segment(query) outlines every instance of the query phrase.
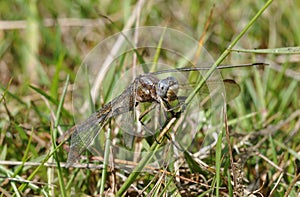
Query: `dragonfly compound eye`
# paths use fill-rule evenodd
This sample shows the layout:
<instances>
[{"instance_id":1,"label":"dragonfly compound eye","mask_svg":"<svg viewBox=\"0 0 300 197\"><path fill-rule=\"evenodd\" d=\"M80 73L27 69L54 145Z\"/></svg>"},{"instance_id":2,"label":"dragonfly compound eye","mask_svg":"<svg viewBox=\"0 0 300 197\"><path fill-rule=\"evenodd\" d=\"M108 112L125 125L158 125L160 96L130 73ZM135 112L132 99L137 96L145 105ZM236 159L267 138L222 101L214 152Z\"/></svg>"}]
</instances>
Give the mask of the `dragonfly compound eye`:
<instances>
[{"instance_id":1,"label":"dragonfly compound eye","mask_svg":"<svg viewBox=\"0 0 300 197\"><path fill-rule=\"evenodd\" d=\"M166 98L169 90L171 90L176 93L178 89L178 83L177 79L176 79L173 77L167 77L167 78L160 80L157 85L157 95L163 98Z\"/></svg>"}]
</instances>

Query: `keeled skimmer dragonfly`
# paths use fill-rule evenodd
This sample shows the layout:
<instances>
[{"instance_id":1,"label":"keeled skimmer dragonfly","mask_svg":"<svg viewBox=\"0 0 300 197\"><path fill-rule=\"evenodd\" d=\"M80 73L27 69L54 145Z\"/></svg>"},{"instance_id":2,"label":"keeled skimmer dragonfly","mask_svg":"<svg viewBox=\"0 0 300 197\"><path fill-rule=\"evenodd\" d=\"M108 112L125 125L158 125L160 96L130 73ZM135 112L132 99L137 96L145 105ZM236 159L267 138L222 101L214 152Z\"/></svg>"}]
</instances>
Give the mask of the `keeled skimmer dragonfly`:
<instances>
[{"instance_id":1,"label":"keeled skimmer dragonfly","mask_svg":"<svg viewBox=\"0 0 300 197\"><path fill-rule=\"evenodd\" d=\"M143 103L146 103L158 105L164 111L163 115L173 116L177 115L184 109L183 105L187 95L178 95L181 85L175 77L169 76L173 73L180 72L187 72L208 69L210 67L204 67L200 68L184 68L168 70L164 70L156 72L139 75L121 94L106 104L98 111L90 115L90 117L84 121L72 127L62 136L57 140L60 143L66 140L72 135L70 150L66 166L71 166L88 146L92 143L95 138L109 119L126 113L135 111L136 107ZM225 88L230 100L237 96L240 90L238 85L232 80L225 80L221 83L224 83ZM242 67L267 65L263 63L256 63L252 64L248 64L221 66L217 67L217 69L221 69L237 67ZM139 115L138 119L146 130L150 130L142 120L147 114L150 111L154 108L149 105L149 109L145 110ZM131 119L126 116L122 125L129 128L126 129L132 129ZM157 76L161 74L166 74L170 75L160 80ZM144 122L149 122L149 119Z\"/></svg>"}]
</instances>

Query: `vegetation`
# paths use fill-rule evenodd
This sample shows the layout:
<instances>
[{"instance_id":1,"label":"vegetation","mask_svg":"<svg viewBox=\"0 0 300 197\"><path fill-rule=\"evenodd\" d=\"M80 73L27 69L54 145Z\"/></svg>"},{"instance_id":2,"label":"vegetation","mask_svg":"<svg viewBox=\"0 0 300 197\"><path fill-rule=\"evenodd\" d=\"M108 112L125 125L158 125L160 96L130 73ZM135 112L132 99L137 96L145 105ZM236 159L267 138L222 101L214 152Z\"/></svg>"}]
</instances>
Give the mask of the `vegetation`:
<instances>
[{"instance_id":1,"label":"vegetation","mask_svg":"<svg viewBox=\"0 0 300 197\"><path fill-rule=\"evenodd\" d=\"M0 1L0 104L0 196L97 196L102 195L197 196L296 196L300 194L300 109L300 74L299 57L300 34L298 26L300 1L218 1L214 4L209 1L133 1L125 0L118 3L114 1L67 1ZM179 155L171 155L175 160L168 161L169 157L161 158L166 165L158 167L150 166L148 159L158 157L150 153L143 155L140 162L123 163L127 161L115 158L114 165L105 165L117 155L110 154L107 147L105 158L99 157L86 151L81 156L80 164L65 169L70 141L58 144L56 140L79 120L82 120L116 96L115 91L121 91L127 86L118 84L118 79L135 64L139 65L144 62L162 63L175 67L180 66L183 60L161 49L166 38L162 37L156 48L147 50L139 49L120 55L104 74L96 106L92 105L80 114L76 98L84 95L87 102L91 100L88 91L75 89L85 83L78 82L78 77L85 77L82 62L97 61L101 58L106 59L100 49L107 38L123 30L143 26L158 26L172 28L191 36L202 46L197 60L207 60L205 48L214 60L208 60L211 65L266 62L269 66L225 69L220 71L223 77L233 79L239 84L241 91L238 97L228 103L221 119L222 131L213 147L205 155L195 156L204 149L205 134L213 125L206 123L197 125L197 132L192 145ZM122 144L123 129L117 118L108 121L99 137L99 144L105 149L109 141L105 144L105 134L109 133L114 136L111 143ZM173 133L168 131L166 135L156 136L155 140L140 140L141 150L155 150L170 142ZM174 45L184 48L186 43L181 40L174 40ZM204 119L211 117L214 112L206 109L203 113ZM88 79L94 81L97 73L89 73ZM141 40L146 42L153 32ZM117 90L113 89L116 84L123 87ZM115 43L112 43L106 51L112 49ZM156 64L149 64L143 71ZM185 141L185 135L177 137ZM135 168L140 170L131 172Z\"/></svg>"}]
</instances>

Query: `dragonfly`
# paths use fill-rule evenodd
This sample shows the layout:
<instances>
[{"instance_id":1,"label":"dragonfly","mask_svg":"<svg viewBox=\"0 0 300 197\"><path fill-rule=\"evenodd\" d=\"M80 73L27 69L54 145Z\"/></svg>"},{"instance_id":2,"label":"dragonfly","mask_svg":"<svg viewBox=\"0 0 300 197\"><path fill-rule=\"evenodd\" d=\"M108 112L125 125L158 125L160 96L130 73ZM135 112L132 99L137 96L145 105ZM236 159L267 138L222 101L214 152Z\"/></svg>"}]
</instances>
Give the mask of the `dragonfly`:
<instances>
[{"instance_id":1,"label":"dragonfly","mask_svg":"<svg viewBox=\"0 0 300 197\"><path fill-rule=\"evenodd\" d=\"M178 95L181 85L177 79L171 73L198 71L196 70L207 70L211 67L197 67L195 68L182 68L163 70L155 72L143 74L136 77L130 85L118 96L106 104L99 110L93 113L84 121L72 127L67 131L58 139L58 143L61 143L67 140L71 135L71 143L67 161L66 167L70 167L77 161L80 156L87 148L110 119L124 114L128 114L128 112L134 112L138 106L144 103L155 105L151 106L147 105L148 109L139 114L138 120L145 130L152 130L146 126L149 120L142 121L153 108L153 106L159 106L163 112L163 116L180 116L181 112L185 109L185 99L188 97ZM230 96L235 97L240 93L239 85L233 80L225 79L223 82L227 93L232 89L236 89L238 91ZM262 66L267 65L264 63L253 63L251 64L229 65L218 66L217 69L223 69L237 67ZM121 119L122 122L121 126L128 127L127 130L132 130L132 118L129 116L123 116L126 118ZM161 79L160 80L157 76L163 74L171 75ZM163 121L161 121L160 127Z\"/></svg>"}]
</instances>

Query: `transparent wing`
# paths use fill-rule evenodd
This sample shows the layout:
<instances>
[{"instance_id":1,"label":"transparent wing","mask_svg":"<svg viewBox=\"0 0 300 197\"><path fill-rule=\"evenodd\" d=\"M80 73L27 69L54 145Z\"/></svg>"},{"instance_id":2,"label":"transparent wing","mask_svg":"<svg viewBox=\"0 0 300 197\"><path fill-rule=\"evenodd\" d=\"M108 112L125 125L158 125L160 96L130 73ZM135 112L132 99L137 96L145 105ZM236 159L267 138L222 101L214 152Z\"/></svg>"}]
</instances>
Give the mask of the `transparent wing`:
<instances>
[{"instance_id":1,"label":"transparent wing","mask_svg":"<svg viewBox=\"0 0 300 197\"><path fill-rule=\"evenodd\" d=\"M132 92L130 94L132 95L132 99L130 100L129 101L128 99L121 102L126 106L128 106L132 105L134 109L130 110L126 110L129 111L117 117L117 123L122 130L123 132L123 142L125 146L126 147L130 149L132 148L135 134L137 129L135 124L134 123L136 119L137 115L136 109L137 103L136 99L137 89L139 85L138 82L138 80L136 80L133 84Z\"/></svg>"},{"instance_id":2,"label":"transparent wing","mask_svg":"<svg viewBox=\"0 0 300 197\"><path fill-rule=\"evenodd\" d=\"M132 92L134 91L135 85L131 83L127 89L123 91L120 95L104 106L98 111L94 113L86 120L76 125L67 132L67 135L72 135L71 140L71 144L67 162L67 166L72 165L84 150L88 148L92 153L99 154L99 146L93 145L93 141L97 136L108 119L129 112L127 111L132 111L134 105L133 100L133 96Z\"/></svg>"},{"instance_id":3,"label":"transparent wing","mask_svg":"<svg viewBox=\"0 0 300 197\"><path fill-rule=\"evenodd\" d=\"M107 118L106 119L107 114L103 114L103 115L99 117L99 113L97 112L91 115L88 119L83 122L79 124L70 129L74 131L73 132L71 139L71 143L70 150L68 156L67 163L67 167L72 165L78 158L83 151L87 149L88 146L92 143L94 139L98 134L101 130Z\"/></svg>"},{"instance_id":4,"label":"transparent wing","mask_svg":"<svg viewBox=\"0 0 300 197\"><path fill-rule=\"evenodd\" d=\"M226 103L228 103L239 95L241 90L239 85L233 80L229 79L226 79L222 81L209 81L205 83L209 85L205 85L199 90L198 95L198 97L201 101L201 106L206 109L207 108L211 106L210 99L215 95L213 94L217 94L218 89L214 90L209 90L208 86L213 86L211 87L217 86L224 85L225 91L225 99ZM181 96L179 96L179 100L180 98L182 102L183 101L187 98L186 94L194 89L196 85L195 83L192 83L188 84L182 84L180 85L180 89L185 89L186 93L181 94Z\"/></svg>"}]
</instances>

